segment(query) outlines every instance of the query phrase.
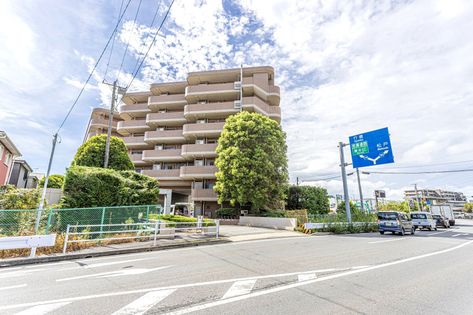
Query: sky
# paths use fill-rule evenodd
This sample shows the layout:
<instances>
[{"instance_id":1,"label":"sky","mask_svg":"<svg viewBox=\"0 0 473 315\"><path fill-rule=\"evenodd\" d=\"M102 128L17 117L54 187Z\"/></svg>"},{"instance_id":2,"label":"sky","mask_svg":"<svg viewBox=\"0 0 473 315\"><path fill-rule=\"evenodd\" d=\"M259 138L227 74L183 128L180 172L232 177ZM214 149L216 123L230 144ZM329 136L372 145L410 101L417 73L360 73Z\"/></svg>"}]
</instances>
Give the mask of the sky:
<instances>
[{"instance_id":1,"label":"sky","mask_svg":"<svg viewBox=\"0 0 473 315\"><path fill-rule=\"evenodd\" d=\"M244 66L274 66L276 84L281 87L282 126L287 135L289 170L292 183L298 177L302 184L324 186L332 194L340 194L342 190L339 163L338 141L347 142L349 136L384 127L389 127L395 163L360 169L364 171L408 172L473 169L473 0L368 1L334 0L302 1L284 0L262 1L176 0L130 90L145 90L151 83L186 79L186 72ZM129 1L3 0L0 4L0 130L5 130L35 171L46 172L52 138L87 78L116 24L120 10ZM138 60L143 57L170 4L170 0L131 0L116 33L113 52L109 46L84 92L59 134L60 139L53 162L53 173L64 173L78 147L82 143L91 108L109 105L111 89L101 81L111 82L118 77L120 85L128 85ZM401 175L361 174L361 181L365 197L372 197L375 189L385 189L388 199L401 199L405 189L412 189L414 182L421 188L460 190L471 199L473 195L473 172L454 173ZM350 197L357 198L356 175L348 176ZM345 148L346 157L350 163L349 150ZM150 24L156 12L155 24Z\"/></svg>"}]
</instances>

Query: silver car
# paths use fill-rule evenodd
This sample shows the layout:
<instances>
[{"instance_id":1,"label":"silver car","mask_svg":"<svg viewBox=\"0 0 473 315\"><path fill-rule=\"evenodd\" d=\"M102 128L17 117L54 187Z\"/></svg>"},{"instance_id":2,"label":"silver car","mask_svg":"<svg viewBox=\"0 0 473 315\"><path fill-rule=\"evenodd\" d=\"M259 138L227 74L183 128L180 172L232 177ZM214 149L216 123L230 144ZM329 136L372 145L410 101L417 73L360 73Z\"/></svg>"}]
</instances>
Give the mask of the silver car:
<instances>
[{"instance_id":1,"label":"silver car","mask_svg":"<svg viewBox=\"0 0 473 315\"><path fill-rule=\"evenodd\" d=\"M437 230L436 224L436 220L433 218L431 213L427 212L412 212L411 215L412 222L414 226L415 229L427 229L431 231L432 230Z\"/></svg>"}]
</instances>

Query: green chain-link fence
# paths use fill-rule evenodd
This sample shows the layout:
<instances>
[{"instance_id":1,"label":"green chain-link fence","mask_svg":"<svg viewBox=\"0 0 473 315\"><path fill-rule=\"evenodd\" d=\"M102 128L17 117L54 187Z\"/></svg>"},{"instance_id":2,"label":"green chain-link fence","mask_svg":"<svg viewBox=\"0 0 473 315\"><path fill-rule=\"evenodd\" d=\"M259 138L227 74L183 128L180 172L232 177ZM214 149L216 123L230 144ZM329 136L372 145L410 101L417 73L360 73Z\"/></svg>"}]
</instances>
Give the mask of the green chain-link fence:
<instances>
[{"instance_id":1,"label":"green chain-link fence","mask_svg":"<svg viewBox=\"0 0 473 315\"><path fill-rule=\"evenodd\" d=\"M149 215L161 213L161 205L141 205L139 206L126 206L106 207L84 208L56 209L52 208L42 209L38 234L57 233L62 233L66 231L67 225L99 225L130 223L146 223L149 219ZM38 210L34 209L0 210L0 236L14 236L31 235L35 234L34 228Z\"/></svg>"}]
</instances>

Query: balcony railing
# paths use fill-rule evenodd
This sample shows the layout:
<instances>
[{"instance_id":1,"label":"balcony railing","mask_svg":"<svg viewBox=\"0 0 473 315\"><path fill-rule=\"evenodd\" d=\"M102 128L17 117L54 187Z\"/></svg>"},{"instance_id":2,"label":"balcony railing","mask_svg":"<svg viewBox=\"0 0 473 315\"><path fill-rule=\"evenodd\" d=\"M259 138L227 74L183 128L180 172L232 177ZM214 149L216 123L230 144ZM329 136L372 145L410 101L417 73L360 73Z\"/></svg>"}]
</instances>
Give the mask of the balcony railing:
<instances>
[{"instance_id":1,"label":"balcony railing","mask_svg":"<svg viewBox=\"0 0 473 315\"><path fill-rule=\"evenodd\" d=\"M151 112L152 111L148 108L148 104L146 103L139 103L141 104L121 105L119 108L119 113L122 114L132 114L139 113L143 114Z\"/></svg>"},{"instance_id":2,"label":"balcony railing","mask_svg":"<svg viewBox=\"0 0 473 315\"><path fill-rule=\"evenodd\" d=\"M140 132L145 131L149 129L149 128L148 124L147 126L145 120L125 120L127 121L122 121L118 122L117 126L117 130L120 134L124 134L124 135L128 134L132 132Z\"/></svg>"},{"instance_id":3,"label":"balcony railing","mask_svg":"<svg viewBox=\"0 0 473 315\"><path fill-rule=\"evenodd\" d=\"M234 82L228 82L230 83L209 84L205 84L193 85L187 86L185 92L185 96L188 101L201 98L201 97L205 97L205 99L218 99L224 96L236 96L239 94L239 90L235 89Z\"/></svg>"},{"instance_id":4,"label":"balcony railing","mask_svg":"<svg viewBox=\"0 0 473 315\"><path fill-rule=\"evenodd\" d=\"M217 201L217 193L212 189L192 189L191 195L193 200L196 201Z\"/></svg>"},{"instance_id":5,"label":"balcony railing","mask_svg":"<svg viewBox=\"0 0 473 315\"><path fill-rule=\"evenodd\" d=\"M148 176L157 178L159 180L180 180L180 170L178 169L167 169L163 170L143 170L142 173L143 174Z\"/></svg>"},{"instance_id":6,"label":"balcony railing","mask_svg":"<svg viewBox=\"0 0 473 315\"><path fill-rule=\"evenodd\" d=\"M148 125L158 125L165 126L180 125L185 124L187 120L184 116L184 112L180 111L178 112L169 112L159 113L161 112L155 113L151 113L147 115L146 121Z\"/></svg>"},{"instance_id":7,"label":"balcony railing","mask_svg":"<svg viewBox=\"0 0 473 315\"><path fill-rule=\"evenodd\" d=\"M240 110L236 108L235 109L235 105L233 101L226 102L217 102L201 104L190 104L185 106L184 110L184 114L186 118L194 118L203 117L207 118L218 117L225 117L232 114L236 113Z\"/></svg>"},{"instance_id":8,"label":"balcony railing","mask_svg":"<svg viewBox=\"0 0 473 315\"><path fill-rule=\"evenodd\" d=\"M147 150L143 151L143 154L142 159L146 161L155 161L159 162L164 161L181 161L185 159L181 156L181 149L171 149L169 150Z\"/></svg>"},{"instance_id":9,"label":"balcony railing","mask_svg":"<svg viewBox=\"0 0 473 315\"><path fill-rule=\"evenodd\" d=\"M173 108L182 108L187 102L184 94L174 94L170 95L164 95L150 96L148 100L148 105L150 109Z\"/></svg>"},{"instance_id":10,"label":"balcony railing","mask_svg":"<svg viewBox=\"0 0 473 315\"><path fill-rule=\"evenodd\" d=\"M217 123L203 123L185 124L183 127L183 135L187 137L194 137L205 136L212 137L219 136L223 129L224 123L225 122L219 122Z\"/></svg>"},{"instance_id":11,"label":"balcony railing","mask_svg":"<svg viewBox=\"0 0 473 315\"><path fill-rule=\"evenodd\" d=\"M182 156L187 158L196 157L215 157L217 156L216 152L217 144L215 143L213 144L186 144L182 146Z\"/></svg>"},{"instance_id":12,"label":"balcony railing","mask_svg":"<svg viewBox=\"0 0 473 315\"><path fill-rule=\"evenodd\" d=\"M218 170L216 166L182 166L180 170L180 174L181 178L186 179L193 179L197 178L202 179L206 178L207 179L211 179L215 178L215 174Z\"/></svg>"},{"instance_id":13,"label":"balcony railing","mask_svg":"<svg viewBox=\"0 0 473 315\"><path fill-rule=\"evenodd\" d=\"M127 136L129 137L124 137L122 138L128 148L134 148L150 146L144 141L144 136Z\"/></svg>"},{"instance_id":14,"label":"balcony railing","mask_svg":"<svg viewBox=\"0 0 473 315\"><path fill-rule=\"evenodd\" d=\"M180 130L163 130L149 131L145 133L145 139L144 137L145 142L150 143L158 143L156 142L165 143L174 143L185 142L185 139L183 135L183 130L179 129Z\"/></svg>"},{"instance_id":15,"label":"balcony railing","mask_svg":"<svg viewBox=\"0 0 473 315\"><path fill-rule=\"evenodd\" d=\"M146 161L143 161L142 158L142 154L129 154L129 156L131 160L134 164L146 164Z\"/></svg>"},{"instance_id":16,"label":"balcony railing","mask_svg":"<svg viewBox=\"0 0 473 315\"><path fill-rule=\"evenodd\" d=\"M108 118L92 118L90 122L91 127L97 127L104 128L108 128L109 121ZM117 121L113 121L112 119L112 128L117 128Z\"/></svg>"}]
</instances>

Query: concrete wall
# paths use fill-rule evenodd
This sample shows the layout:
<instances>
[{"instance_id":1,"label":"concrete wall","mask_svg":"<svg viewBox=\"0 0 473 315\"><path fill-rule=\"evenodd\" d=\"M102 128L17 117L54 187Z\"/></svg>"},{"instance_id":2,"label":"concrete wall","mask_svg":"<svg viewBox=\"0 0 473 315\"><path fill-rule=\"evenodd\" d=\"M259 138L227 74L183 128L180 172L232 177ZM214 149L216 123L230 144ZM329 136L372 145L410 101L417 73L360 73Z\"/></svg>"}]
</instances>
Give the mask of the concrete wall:
<instances>
[{"instance_id":1,"label":"concrete wall","mask_svg":"<svg viewBox=\"0 0 473 315\"><path fill-rule=\"evenodd\" d=\"M249 226L262 227L270 228L275 229L294 230L296 228L297 220L294 218L285 218L263 217L241 216L239 220L239 225Z\"/></svg>"},{"instance_id":2,"label":"concrete wall","mask_svg":"<svg viewBox=\"0 0 473 315\"><path fill-rule=\"evenodd\" d=\"M62 190L58 188L47 188L46 193L46 199L48 206L50 206L54 204L58 204L63 195Z\"/></svg>"}]
</instances>

